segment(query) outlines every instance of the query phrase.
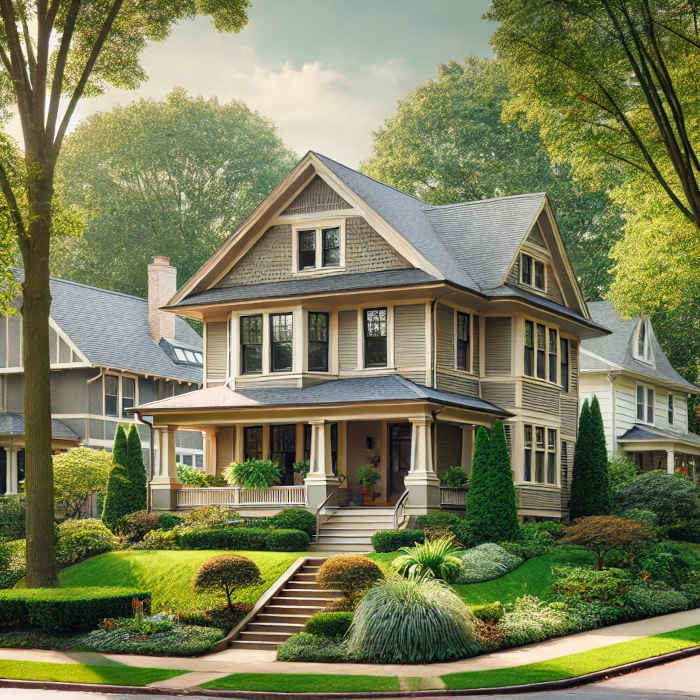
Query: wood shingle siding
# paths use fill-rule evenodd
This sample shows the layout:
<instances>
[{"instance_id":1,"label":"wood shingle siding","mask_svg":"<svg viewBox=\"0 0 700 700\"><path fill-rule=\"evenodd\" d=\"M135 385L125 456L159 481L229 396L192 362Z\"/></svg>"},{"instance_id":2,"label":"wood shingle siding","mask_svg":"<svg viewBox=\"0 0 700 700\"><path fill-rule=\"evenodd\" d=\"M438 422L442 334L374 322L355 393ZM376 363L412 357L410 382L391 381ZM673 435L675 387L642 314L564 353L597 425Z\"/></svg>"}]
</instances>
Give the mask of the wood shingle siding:
<instances>
[{"instance_id":1,"label":"wood shingle siding","mask_svg":"<svg viewBox=\"0 0 700 700\"><path fill-rule=\"evenodd\" d=\"M306 187L292 202L283 212L284 215L294 215L305 214L350 208L349 204L319 176L315 176Z\"/></svg>"},{"instance_id":2,"label":"wood shingle siding","mask_svg":"<svg viewBox=\"0 0 700 700\"><path fill-rule=\"evenodd\" d=\"M424 366L426 361L425 318L425 304L414 304L411 305L394 306L394 335L395 361L397 368L406 367L414 368Z\"/></svg>"},{"instance_id":3,"label":"wood shingle siding","mask_svg":"<svg viewBox=\"0 0 700 700\"><path fill-rule=\"evenodd\" d=\"M519 498L519 506L521 509L554 511L559 512L561 508L561 496L560 489L556 488L540 488L533 486L518 486Z\"/></svg>"},{"instance_id":4,"label":"wood shingle siding","mask_svg":"<svg viewBox=\"0 0 700 700\"><path fill-rule=\"evenodd\" d=\"M482 398L502 408L511 407L515 405L516 391L515 382L487 382L482 380L481 384Z\"/></svg>"},{"instance_id":5,"label":"wood shingle siding","mask_svg":"<svg viewBox=\"0 0 700 700\"><path fill-rule=\"evenodd\" d=\"M549 386L532 381L527 380L523 380L522 385L522 407L527 409L550 413L550 414L559 415L560 409L559 400L560 396L560 392L558 388Z\"/></svg>"},{"instance_id":6,"label":"wood shingle siding","mask_svg":"<svg viewBox=\"0 0 700 700\"><path fill-rule=\"evenodd\" d=\"M441 305L437 305L437 349L436 353L437 367L441 367L451 369L455 367L454 326L454 312L452 308Z\"/></svg>"},{"instance_id":7,"label":"wood shingle siding","mask_svg":"<svg viewBox=\"0 0 700 700\"><path fill-rule=\"evenodd\" d=\"M206 324L206 381L208 385L223 384L227 376L227 322L210 322Z\"/></svg>"},{"instance_id":8,"label":"wood shingle siding","mask_svg":"<svg viewBox=\"0 0 700 700\"><path fill-rule=\"evenodd\" d=\"M502 376L511 374L512 319L508 317L490 317L485 319L485 372L486 376Z\"/></svg>"},{"instance_id":9,"label":"wood shingle siding","mask_svg":"<svg viewBox=\"0 0 700 700\"><path fill-rule=\"evenodd\" d=\"M349 273L357 273L399 269L403 269L413 267L361 217L351 217L345 220L345 256L346 262L345 271Z\"/></svg>"},{"instance_id":10,"label":"wood shingle siding","mask_svg":"<svg viewBox=\"0 0 700 700\"><path fill-rule=\"evenodd\" d=\"M538 226L534 226L531 231L526 240L530 243L546 248L546 244L542 236Z\"/></svg>"},{"instance_id":11,"label":"wood shingle siding","mask_svg":"<svg viewBox=\"0 0 700 700\"><path fill-rule=\"evenodd\" d=\"M563 393L560 397L561 423L561 433L575 438L576 434L578 413L578 400L570 397Z\"/></svg>"},{"instance_id":12,"label":"wood shingle siding","mask_svg":"<svg viewBox=\"0 0 700 700\"><path fill-rule=\"evenodd\" d=\"M338 315L338 333L339 355L339 368L340 372L351 370L356 370L358 361L357 358L358 349L357 344L358 340L357 319L358 315L356 310L348 310L346 311L340 311Z\"/></svg>"},{"instance_id":13,"label":"wood shingle siding","mask_svg":"<svg viewBox=\"0 0 700 700\"><path fill-rule=\"evenodd\" d=\"M470 377L454 373L443 372L437 369L437 389L449 393L455 393L475 397L479 397L479 384L478 380Z\"/></svg>"}]
</instances>

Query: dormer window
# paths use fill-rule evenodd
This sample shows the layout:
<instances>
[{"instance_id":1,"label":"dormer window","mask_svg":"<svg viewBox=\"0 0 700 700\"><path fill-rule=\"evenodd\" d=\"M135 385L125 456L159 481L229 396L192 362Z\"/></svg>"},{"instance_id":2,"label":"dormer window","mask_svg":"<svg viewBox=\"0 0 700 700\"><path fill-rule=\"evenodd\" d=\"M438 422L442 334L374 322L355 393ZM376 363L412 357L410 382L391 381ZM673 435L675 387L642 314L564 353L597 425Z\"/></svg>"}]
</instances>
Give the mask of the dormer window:
<instances>
[{"instance_id":1,"label":"dormer window","mask_svg":"<svg viewBox=\"0 0 700 700\"><path fill-rule=\"evenodd\" d=\"M521 284L529 286L541 291L546 291L546 279L544 262L538 260L527 254L521 253Z\"/></svg>"},{"instance_id":2,"label":"dormer window","mask_svg":"<svg viewBox=\"0 0 700 700\"><path fill-rule=\"evenodd\" d=\"M647 362L651 362L650 337L650 333L647 320L641 319L638 326L635 348L635 358Z\"/></svg>"},{"instance_id":3,"label":"dormer window","mask_svg":"<svg viewBox=\"0 0 700 700\"><path fill-rule=\"evenodd\" d=\"M328 221L313 227L301 226L294 229L294 273L310 273L338 268L342 268L344 264L344 222Z\"/></svg>"}]
</instances>

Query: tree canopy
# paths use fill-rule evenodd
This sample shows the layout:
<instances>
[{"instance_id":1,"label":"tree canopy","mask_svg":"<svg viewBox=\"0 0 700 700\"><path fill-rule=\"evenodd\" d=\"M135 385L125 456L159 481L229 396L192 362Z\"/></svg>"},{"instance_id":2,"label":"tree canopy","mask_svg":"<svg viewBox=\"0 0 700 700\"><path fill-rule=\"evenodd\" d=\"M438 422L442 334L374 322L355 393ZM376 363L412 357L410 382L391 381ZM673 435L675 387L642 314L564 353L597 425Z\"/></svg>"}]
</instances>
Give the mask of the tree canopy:
<instances>
[{"instance_id":1,"label":"tree canopy","mask_svg":"<svg viewBox=\"0 0 700 700\"><path fill-rule=\"evenodd\" d=\"M284 146L271 123L236 100L222 105L215 99L191 98L181 89L174 89L163 101L143 100L89 117L67 138L58 169L65 184L66 202L87 212L87 224L83 238L67 238L53 250L52 269L55 274L75 280L142 296L146 295L146 267L154 255L168 255L178 270L181 281L189 278L205 262L221 242L279 182L293 164L295 155Z\"/></svg>"},{"instance_id":2,"label":"tree canopy","mask_svg":"<svg viewBox=\"0 0 700 700\"><path fill-rule=\"evenodd\" d=\"M471 57L460 63L453 62L439 66L437 79L429 81L399 103L397 111L374 135L373 153L362 169L372 176L418 196L433 205L545 190L551 196L565 243L585 296L595 299L605 293L610 282L608 251L620 235L621 221L605 192L592 190L572 180L567 165L553 166L536 128L501 119L503 107L512 98L504 65L500 62Z\"/></svg>"},{"instance_id":3,"label":"tree canopy","mask_svg":"<svg viewBox=\"0 0 700 700\"><path fill-rule=\"evenodd\" d=\"M89 496L105 490L109 473L112 467L112 456L104 450L98 450L85 447L78 447L53 457L55 499L57 504L63 505L66 517L70 518L78 516L81 508Z\"/></svg>"}]
</instances>

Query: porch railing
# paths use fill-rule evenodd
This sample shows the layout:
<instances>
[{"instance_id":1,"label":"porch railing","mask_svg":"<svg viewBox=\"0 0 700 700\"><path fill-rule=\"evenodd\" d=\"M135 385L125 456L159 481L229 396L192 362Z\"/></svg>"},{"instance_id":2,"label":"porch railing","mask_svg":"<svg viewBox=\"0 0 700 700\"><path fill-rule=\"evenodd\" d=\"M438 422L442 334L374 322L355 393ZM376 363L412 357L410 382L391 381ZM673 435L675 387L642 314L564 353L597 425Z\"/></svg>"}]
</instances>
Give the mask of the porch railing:
<instances>
[{"instance_id":1,"label":"porch railing","mask_svg":"<svg viewBox=\"0 0 700 700\"><path fill-rule=\"evenodd\" d=\"M441 506L466 506L466 498L467 490L464 488L440 487L440 492Z\"/></svg>"},{"instance_id":2,"label":"porch railing","mask_svg":"<svg viewBox=\"0 0 700 700\"><path fill-rule=\"evenodd\" d=\"M276 486L268 488L260 488L248 489L237 487L230 487L184 488L176 491L176 502L178 507L186 508L210 505L225 505L229 506L248 505L254 506L263 505L298 506L306 506L306 489L304 485L294 485L290 486Z\"/></svg>"}]
</instances>

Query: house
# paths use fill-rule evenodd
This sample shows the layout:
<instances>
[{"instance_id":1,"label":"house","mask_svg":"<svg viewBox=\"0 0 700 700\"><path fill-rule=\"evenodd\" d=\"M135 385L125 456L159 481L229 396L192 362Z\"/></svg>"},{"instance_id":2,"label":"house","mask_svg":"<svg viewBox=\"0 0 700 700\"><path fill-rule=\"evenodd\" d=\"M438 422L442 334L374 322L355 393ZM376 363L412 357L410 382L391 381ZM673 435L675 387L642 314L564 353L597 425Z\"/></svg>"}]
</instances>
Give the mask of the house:
<instances>
[{"instance_id":1,"label":"house","mask_svg":"<svg viewBox=\"0 0 700 700\"><path fill-rule=\"evenodd\" d=\"M608 332L591 318L565 252L548 196L538 193L434 207L317 153L309 152L163 309L203 321L205 354L204 387L191 393L140 405L134 411L153 416L161 447L159 468L152 484L154 506L164 508L193 506L217 497L264 514L294 504L309 508L358 506L364 502L358 474L362 465L374 465L380 473L375 502L396 515L414 515L464 500L464 494L440 487L440 476L453 464L469 469L475 430L504 418L522 516L559 517L566 508L578 414L578 353L581 340ZM209 431L217 472L233 461L259 457L277 460L283 471L283 484L278 488L213 492L183 488L176 478L172 432L185 425ZM303 484L295 476L293 464L309 459L310 471Z\"/></svg>"},{"instance_id":2,"label":"house","mask_svg":"<svg viewBox=\"0 0 700 700\"><path fill-rule=\"evenodd\" d=\"M52 427L52 447L56 452L78 445L111 450L117 425L137 422L128 409L140 403L183 394L202 385L202 339L184 319L159 311L160 307L176 290L176 271L166 258L156 258L149 268L149 300L56 278L51 278L50 340ZM22 320L19 314L0 316L0 494L19 492L24 478L24 439L22 341ZM201 431L178 431L175 458L185 463L202 466L203 450ZM137 423L147 457L150 444L150 427ZM21 282L23 271L18 268L14 273Z\"/></svg>"},{"instance_id":3,"label":"house","mask_svg":"<svg viewBox=\"0 0 700 700\"><path fill-rule=\"evenodd\" d=\"M623 320L615 311L610 301L589 302L591 318L614 331L610 336L586 339L581 346L580 400L597 395L601 407L609 456L626 455L644 470L665 469L672 474L676 469L697 474L700 463L700 435L688 432L688 394L700 394L700 388L687 381L673 368L656 338L652 324L645 315Z\"/></svg>"}]
</instances>

